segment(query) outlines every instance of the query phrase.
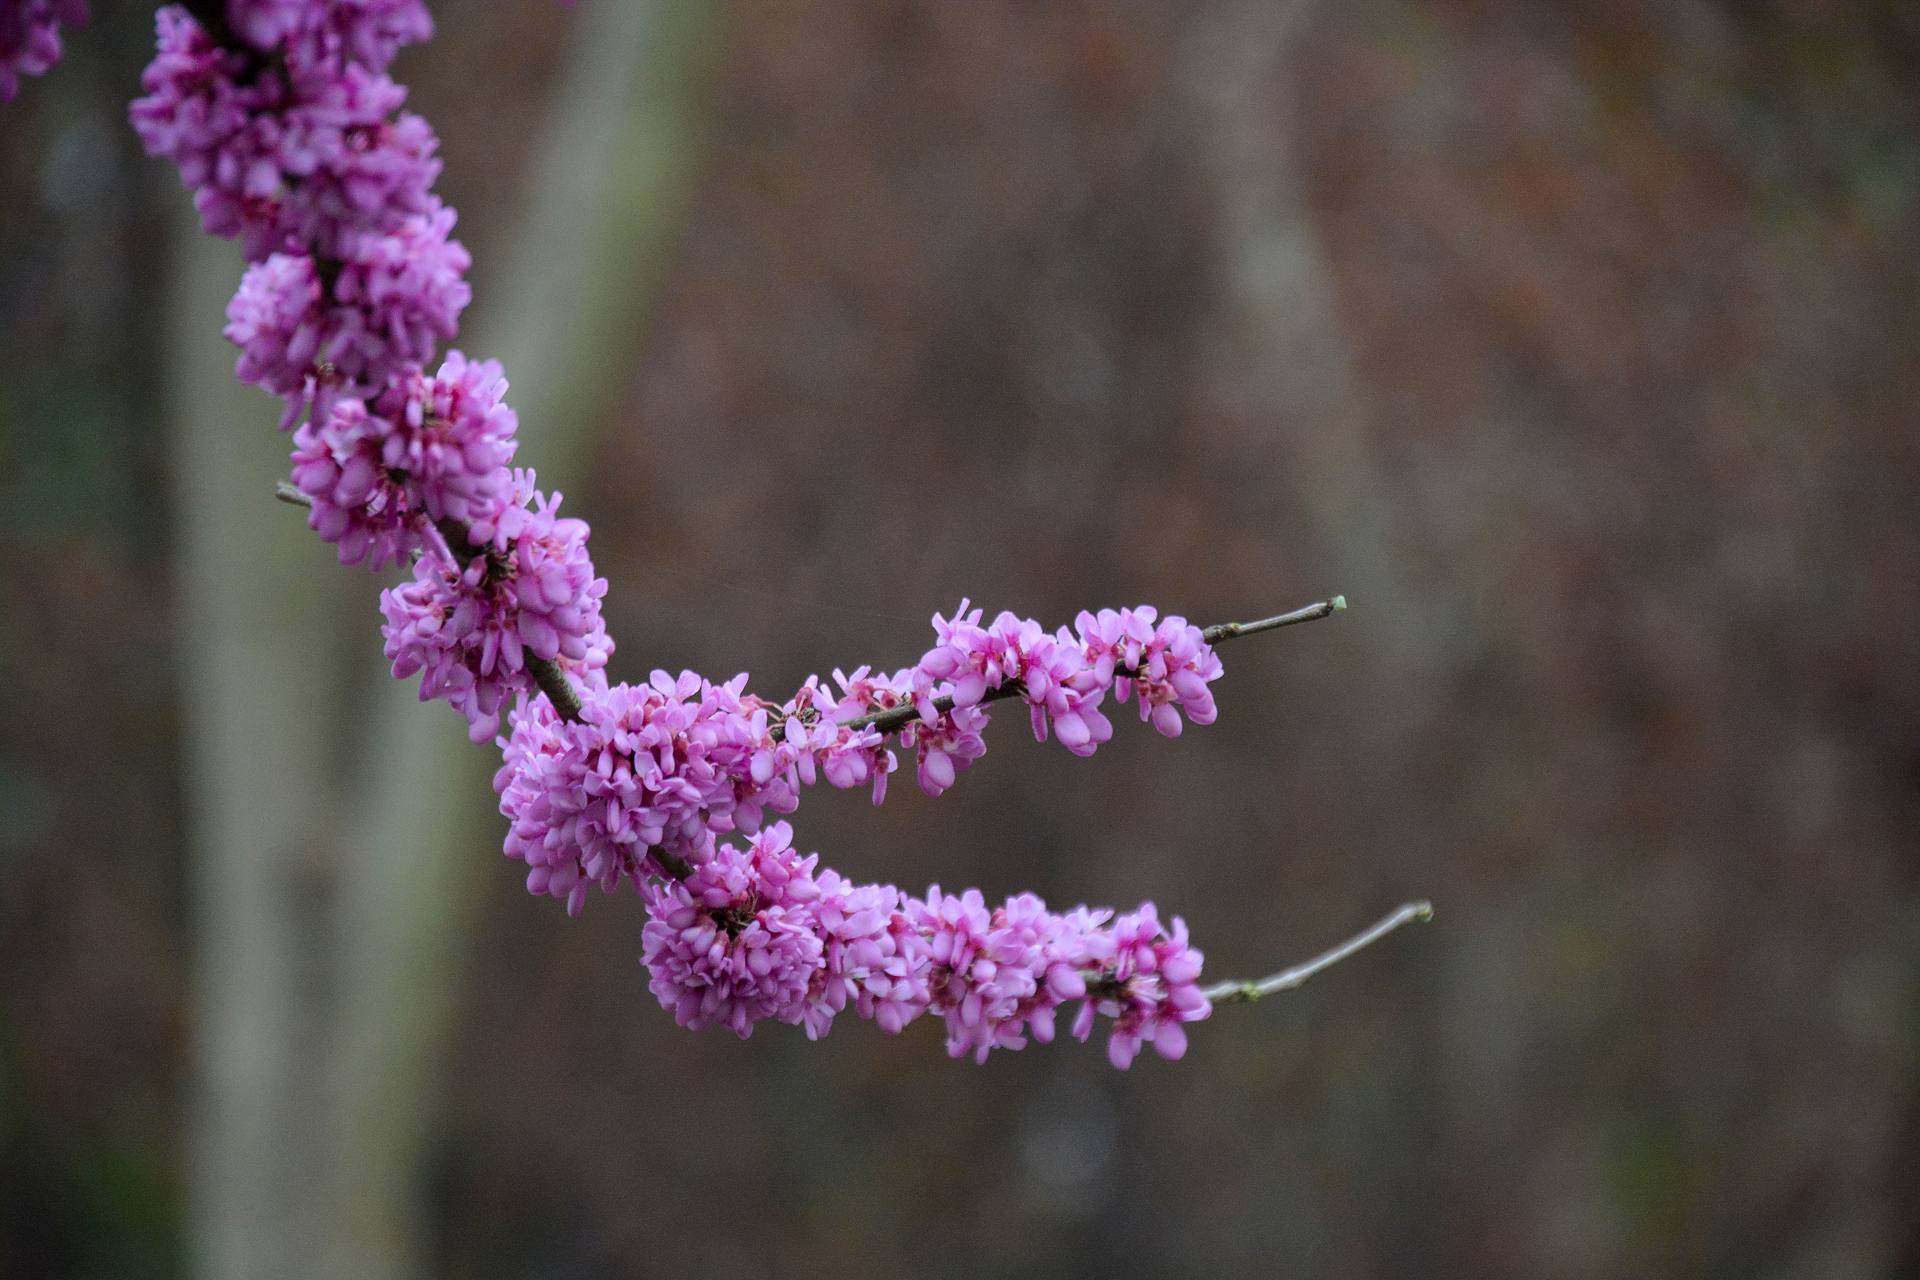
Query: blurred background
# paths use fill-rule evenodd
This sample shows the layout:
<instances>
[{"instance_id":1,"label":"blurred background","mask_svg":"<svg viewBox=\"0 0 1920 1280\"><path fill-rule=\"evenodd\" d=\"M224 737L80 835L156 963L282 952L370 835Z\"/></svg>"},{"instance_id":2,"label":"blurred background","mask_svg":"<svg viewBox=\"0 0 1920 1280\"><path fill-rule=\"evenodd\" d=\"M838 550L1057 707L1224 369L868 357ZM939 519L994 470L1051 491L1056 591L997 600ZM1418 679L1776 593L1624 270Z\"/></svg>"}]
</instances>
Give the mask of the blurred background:
<instances>
[{"instance_id":1,"label":"blurred background","mask_svg":"<svg viewBox=\"0 0 1920 1280\"><path fill-rule=\"evenodd\" d=\"M381 674L374 579L344 572L271 492L285 465L274 402L234 384L219 330L238 255L198 235L187 196L124 124L152 33L144 6L101 3L62 64L0 113L0 871L0 1274L8 1277L785 1275L1906 1276L1920 1274L1920 202L1920 12L1901 2L1226 0L1207 5L807 0L779 6L441 1L439 37L395 66L438 131L477 291L459 346L506 360L528 461L593 525L620 678L688 666L781 696L812 670L910 662L960 596L1061 622L1088 605L1152 602L1201 622L1254 617L1345 591L1350 613L1226 649L1220 723L1170 744L1132 721L1090 762L1033 743L1015 714L950 796L809 794L798 840L851 876L1130 906L1149 896L1188 920L1215 977L1255 976L1316 952L1413 896L1439 914L1271 1003L1218 1012L1181 1061L1112 1072L1096 1044L950 1063L930 1022L893 1041L853 1019L816 1046L791 1028L683 1033L645 991L636 901L597 898L572 922L499 856L488 751Z\"/></svg>"}]
</instances>

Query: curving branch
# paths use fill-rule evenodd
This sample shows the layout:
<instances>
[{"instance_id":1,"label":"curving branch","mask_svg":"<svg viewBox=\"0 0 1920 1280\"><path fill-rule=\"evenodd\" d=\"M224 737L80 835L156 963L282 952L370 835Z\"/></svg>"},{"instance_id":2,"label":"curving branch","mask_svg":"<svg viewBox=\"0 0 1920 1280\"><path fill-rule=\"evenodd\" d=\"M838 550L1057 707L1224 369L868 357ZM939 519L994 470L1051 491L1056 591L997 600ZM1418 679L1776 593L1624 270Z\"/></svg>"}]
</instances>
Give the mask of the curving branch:
<instances>
[{"instance_id":1,"label":"curving branch","mask_svg":"<svg viewBox=\"0 0 1920 1280\"><path fill-rule=\"evenodd\" d=\"M1298 988L1314 976L1411 922L1428 922L1434 917L1431 901L1419 900L1404 904L1368 928L1316 957L1258 980L1227 981L1206 988L1202 991L1213 1004L1250 1003L1269 995Z\"/></svg>"}]
</instances>

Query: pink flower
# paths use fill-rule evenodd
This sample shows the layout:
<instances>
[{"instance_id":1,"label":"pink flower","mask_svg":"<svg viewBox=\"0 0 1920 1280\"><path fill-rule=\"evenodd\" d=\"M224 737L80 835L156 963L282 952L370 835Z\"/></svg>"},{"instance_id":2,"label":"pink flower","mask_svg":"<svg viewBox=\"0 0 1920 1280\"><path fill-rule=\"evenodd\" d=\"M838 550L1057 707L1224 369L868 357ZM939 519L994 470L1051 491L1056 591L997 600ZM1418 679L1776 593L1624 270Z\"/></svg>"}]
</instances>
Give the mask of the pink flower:
<instances>
[{"instance_id":1,"label":"pink flower","mask_svg":"<svg viewBox=\"0 0 1920 1280\"><path fill-rule=\"evenodd\" d=\"M62 54L60 23L83 24L89 19L85 0L5 0L0 5L0 103L11 101L17 95L19 76L41 76L58 61Z\"/></svg>"},{"instance_id":2,"label":"pink flower","mask_svg":"<svg viewBox=\"0 0 1920 1280\"><path fill-rule=\"evenodd\" d=\"M452 209L438 208L433 214L409 218L397 234L356 236L327 296L313 260L305 255L275 254L249 268L229 308L226 335L242 351L235 370L240 380L289 399L289 420L310 401L319 415L332 395L365 397L378 391L404 366L429 361L439 340L452 337L471 293L462 276L471 261L462 245L447 238L455 218Z\"/></svg>"},{"instance_id":3,"label":"pink flower","mask_svg":"<svg viewBox=\"0 0 1920 1280\"><path fill-rule=\"evenodd\" d=\"M613 647L601 621L600 605L607 583L595 576L585 545L589 530L583 521L557 518L558 496L550 500L534 488L531 472L517 472L511 495L470 528L477 544L484 529L490 551L455 564L448 551L433 546L414 564L414 581L381 593L386 651L397 679L421 672L421 700L443 697L469 718L472 740L483 742L497 733L499 711L513 695L533 688L526 670L526 653L557 663L569 673L591 676L603 668Z\"/></svg>"},{"instance_id":4,"label":"pink flower","mask_svg":"<svg viewBox=\"0 0 1920 1280\"><path fill-rule=\"evenodd\" d=\"M817 856L801 860L790 850L791 829L778 822L761 833L747 849L723 844L684 881L651 882L643 891L650 917L642 931L643 960L651 975L650 989L681 1025L694 1029L716 1021L746 1039L756 1022L769 1017L796 1024L808 1017L810 993L825 968L824 947L809 905L817 892L810 875Z\"/></svg>"},{"instance_id":5,"label":"pink flower","mask_svg":"<svg viewBox=\"0 0 1920 1280\"><path fill-rule=\"evenodd\" d=\"M512 715L503 768L494 778L503 813L514 822L507 855L550 870L529 889L562 897L574 884L567 866L610 891L622 878L635 875L653 848L694 864L709 856L715 834L759 831L765 811L791 812L798 797L767 732L764 708L747 709L738 698L738 681L716 686L687 673L678 678L656 671L650 683L589 689L584 695L581 721L562 722L543 702L524 706ZM571 815L556 826L555 814Z\"/></svg>"},{"instance_id":6,"label":"pink flower","mask_svg":"<svg viewBox=\"0 0 1920 1280\"><path fill-rule=\"evenodd\" d=\"M934 885L924 901L909 901L907 916L925 937L929 963L930 1006L946 1018L948 1054L957 1057L970 1053L982 1064L993 1048L1023 1048L1030 1016L1053 995L1045 983L1054 964L1046 946L1044 904L1033 898L1010 900L1006 907L990 912L980 892L972 888L958 895L945 895ZM1051 1019L1045 1019L1045 1038L1051 1037Z\"/></svg>"},{"instance_id":7,"label":"pink flower","mask_svg":"<svg viewBox=\"0 0 1920 1280\"><path fill-rule=\"evenodd\" d=\"M1096 1013L1115 1019L1108 1046L1109 1059L1117 1068L1127 1069L1143 1043L1151 1043L1162 1057L1173 1061L1183 1056L1188 1043L1183 1024L1208 1017L1212 1007L1198 985L1203 955L1189 945L1185 923L1176 916L1170 932L1162 926L1150 901L1133 913L1119 918L1110 929L1111 951L1099 970L1087 983L1087 998L1072 1030L1083 1041L1090 1035Z\"/></svg>"},{"instance_id":8,"label":"pink flower","mask_svg":"<svg viewBox=\"0 0 1920 1280\"><path fill-rule=\"evenodd\" d=\"M219 49L185 11L171 6L159 13L159 50L142 77L148 94L131 105L130 117L149 154L174 160L210 235L241 238L246 258L257 262L276 252L309 252L326 259L346 256L352 238L363 233L396 234L410 216L432 213L430 190L440 171L436 137L423 119L410 113L394 118L407 93L386 76L351 63L334 66L323 75L293 75L256 67L244 54Z\"/></svg>"},{"instance_id":9,"label":"pink flower","mask_svg":"<svg viewBox=\"0 0 1920 1280\"><path fill-rule=\"evenodd\" d=\"M467 523L511 496L514 480L508 469L516 448L517 415L503 400L508 386L498 361L473 362L457 350L449 352L437 373L428 378L419 368L402 369L379 396L376 409L392 426L381 445L380 464L391 473L403 474L429 518Z\"/></svg>"},{"instance_id":10,"label":"pink flower","mask_svg":"<svg viewBox=\"0 0 1920 1280\"><path fill-rule=\"evenodd\" d=\"M1107 681L1089 676L1084 656L1066 635L1048 635L1037 622L1003 611L988 628L980 626L981 610L970 611L964 599L951 622L936 613L933 624L940 642L923 656L911 676L914 700L924 722L934 723L936 698L950 697L956 710L974 706L991 693L1013 685L1028 704L1035 737L1044 742L1050 730L1072 752L1086 757L1111 737L1111 725L1099 709Z\"/></svg>"},{"instance_id":11,"label":"pink flower","mask_svg":"<svg viewBox=\"0 0 1920 1280\"><path fill-rule=\"evenodd\" d=\"M430 16L420 0L286 0L229 0L228 10L237 33L256 48L267 49L284 46L290 60L304 67L330 68L348 60L375 71L385 69L401 46L425 41L434 33Z\"/></svg>"},{"instance_id":12,"label":"pink flower","mask_svg":"<svg viewBox=\"0 0 1920 1280\"><path fill-rule=\"evenodd\" d=\"M1120 702L1126 702L1138 691L1141 720L1150 720L1165 737L1179 737L1182 711L1193 724L1211 724L1218 715L1208 684L1222 675L1223 667L1199 628L1178 617L1169 617L1155 626L1157 611L1149 605L1133 609L1080 614L1076 622L1088 666L1102 683L1112 678Z\"/></svg>"},{"instance_id":13,"label":"pink flower","mask_svg":"<svg viewBox=\"0 0 1920 1280\"><path fill-rule=\"evenodd\" d=\"M913 721L901 733L901 745L915 749L918 781L925 794L936 797L955 784L957 772L985 754L986 748L983 732L991 720L987 712L977 706L956 707L931 722Z\"/></svg>"},{"instance_id":14,"label":"pink flower","mask_svg":"<svg viewBox=\"0 0 1920 1280\"><path fill-rule=\"evenodd\" d=\"M929 956L924 939L902 913L906 899L891 885L853 885L831 869L822 869L817 880L818 896L809 909L824 947L825 965L810 991L804 1024L810 1039L825 1035L834 1016L852 1002L859 1016L873 1020L885 1033L894 1034L927 1009Z\"/></svg>"},{"instance_id":15,"label":"pink flower","mask_svg":"<svg viewBox=\"0 0 1920 1280\"><path fill-rule=\"evenodd\" d=\"M1163 930L1151 902L1114 922L1111 912L1080 907L1061 915L1050 911L1039 897L1024 893L989 911L978 890L944 896L936 885L923 901L908 899L905 918L923 937L928 963L929 1006L946 1020L950 1055L971 1054L982 1063L994 1048L1021 1049L1029 1036L1044 1044L1054 1039L1059 1006L1078 999L1083 1002L1072 1030L1083 1041L1091 1034L1097 1013L1115 1019L1109 1045L1109 1059L1123 1070L1147 1041L1165 1057L1178 1058L1186 1047L1184 1023L1206 1017L1211 1009L1197 984L1202 956L1188 946L1184 924L1176 919L1172 933Z\"/></svg>"},{"instance_id":16,"label":"pink flower","mask_svg":"<svg viewBox=\"0 0 1920 1280\"><path fill-rule=\"evenodd\" d=\"M381 462L394 426L390 420L369 414L363 401L344 400L333 403L323 422L306 422L295 432L291 481L310 501L308 525L327 542L336 544L341 564L352 565L367 561L373 570L400 563L420 547L417 502L405 476L390 472Z\"/></svg>"},{"instance_id":17,"label":"pink flower","mask_svg":"<svg viewBox=\"0 0 1920 1280\"><path fill-rule=\"evenodd\" d=\"M291 483L310 500L309 526L338 548L341 563L352 565L367 559L374 570L399 562L421 546L420 517L464 522L513 495L515 479L507 467L514 450L515 415L502 399L506 385L496 362L473 363L454 351L433 378L411 368L398 375L371 412L360 399L335 400L325 413L296 430Z\"/></svg>"}]
</instances>

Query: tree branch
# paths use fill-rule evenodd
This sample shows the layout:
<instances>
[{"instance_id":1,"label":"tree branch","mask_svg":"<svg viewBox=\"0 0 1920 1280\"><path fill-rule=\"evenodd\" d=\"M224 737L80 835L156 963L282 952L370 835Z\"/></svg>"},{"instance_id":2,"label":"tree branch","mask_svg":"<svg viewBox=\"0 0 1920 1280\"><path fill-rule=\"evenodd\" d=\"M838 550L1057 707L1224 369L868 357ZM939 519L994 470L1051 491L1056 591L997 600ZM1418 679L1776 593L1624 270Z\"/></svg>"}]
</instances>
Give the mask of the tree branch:
<instances>
[{"instance_id":1,"label":"tree branch","mask_svg":"<svg viewBox=\"0 0 1920 1280\"><path fill-rule=\"evenodd\" d=\"M1310 960L1255 981L1228 981L1205 988L1203 993L1214 1004L1250 1003L1271 994L1298 988L1315 975L1354 954L1410 922L1428 922L1434 915L1430 901L1420 900L1404 904L1369 928Z\"/></svg>"},{"instance_id":2,"label":"tree branch","mask_svg":"<svg viewBox=\"0 0 1920 1280\"><path fill-rule=\"evenodd\" d=\"M1219 623L1203 629L1203 636L1209 644L1323 618L1347 609L1345 595L1337 595L1329 599L1268 618L1246 623ZM919 716L916 707L911 703L872 713L846 723L855 730L873 728L886 735L904 728ZM987 691L979 701L980 705L1019 695L1024 691L1021 682L1014 680ZM952 710L955 704L951 696L941 696L932 702L936 713L943 714ZM784 730L776 726L774 736L779 738Z\"/></svg>"}]
</instances>

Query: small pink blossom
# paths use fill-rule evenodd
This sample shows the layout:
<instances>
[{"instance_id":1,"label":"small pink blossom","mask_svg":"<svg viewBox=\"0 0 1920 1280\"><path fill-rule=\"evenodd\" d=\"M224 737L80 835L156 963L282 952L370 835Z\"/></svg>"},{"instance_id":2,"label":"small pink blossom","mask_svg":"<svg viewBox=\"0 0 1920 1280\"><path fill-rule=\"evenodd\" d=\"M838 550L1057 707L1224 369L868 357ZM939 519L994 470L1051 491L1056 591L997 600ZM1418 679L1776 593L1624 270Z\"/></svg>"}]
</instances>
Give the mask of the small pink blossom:
<instances>
[{"instance_id":1,"label":"small pink blossom","mask_svg":"<svg viewBox=\"0 0 1920 1280\"><path fill-rule=\"evenodd\" d=\"M373 570L400 563L419 548L418 507L408 479L385 468L382 459L394 426L390 420L370 413L360 400L343 400L333 403L323 421L309 421L298 428L294 436L291 484L309 499L308 525L326 541L335 544L341 564L352 565L366 561Z\"/></svg>"},{"instance_id":2,"label":"small pink blossom","mask_svg":"<svg viewBox=\"0 0 1920 1280\"><path fill-rule=\"evenodd\" d=\"M20 76L41 76L56 63L63 54L60 24L81 25L89 19L85 0L4 0L0 5L0 104L10 101L17 95Z\"/></svg>"},{"instance_id":3,"label":"small pink blossom","mask_svg":"<svg viewBox=\"0 0 1920 1280\"><path fill-rule=\"evenodd\" d=\"M240 239L245 257L257 262L275 253L311 253L323 258L345 257L353 236L398 234L408 217L432 213L431 188L438 175L437 140L423 118L399 113L407 92L384 75L352 63L333 66L325 75L290 75L281 68L260 68L238 52L219 49L183 9L172 6L159 12L159 50L142 77L148 94L132 104L129 115L148 153L174 160L210 235Z\"/></svg>"},{"instance_id":4,"label":"small pink blossom","mask_svg":"<svg viewBox=\"0 0 1920 1280\"><path fill-rule=\"evenodd\" d=\"M512 494L514 479L508 469L516 448L517 416L504 400L507 384L498 361L471 361L455 349L431 377L418 368L403 368L389 383L376 402L378 413L394 425L382 444L380 463L390 473L403 474L430 519L466 522L476 519Z\"/></svg>"},{"instance_id":5,"label":"small pink blossom","mask_svg":"<svg viewBox=\"0 0 1920 1280\"><path fill-rule=\"evenodd\" d=\"M427 363L439 341L455 335L458 317L472 295L462 276L471 261L463 246L446 237L454 222L453 210L443 208L409 219L395 235L358 235L327 293L313 259L304 255L275 254L249 268L228 310L227 338L241 349L235 372L241 380L289 400L288 425L310 401L319 415L333 396L367 397L378 392L402 367Z\"/></svg>"},{"instance_id":6,"label":"small pink blossom","mask_svg":"<svg viewBox=\"0 0 1920 1280\"><path fill-rule=\"evenodd\" d=\"M236 33L257 49L284 48L290 60L304 68L334 68L344 61L357 63L373 71L383 70L402 46L427 40L433 33L433 23L421 0L277 0L229 0L228 9Z\"/></svg>"},{"instance_id":7,"label":"small pink blossom","mask_svg":"<svg viewBox=\"0 0 1920 1280\"><path fill-rule=\"evenodd\" d=\"M386 651L397 679L421 673L421 699L445 698L468 718L473 741L483 742L497 734L499 713L513 695L533 688L526 666L527 653L560 665L564 672L591 674L603 668L613 647L601 621L600 606L607 584L596 576L586 550L587 526L581 521L557 517L558 500L533 489L531 472L519 472L512 493L469 531L488 530L487 552L430 547L415 564L413 581L381 593Z\"/></svg>"},{"instance_id":8,"label":"small pink blossom","mask_svg":"<svg viewBox=\"0 0 1920 1280\"><path fill-rule=\"evenodd\" d=\"M790 849L791 833L785 823L775 823L744 849L723 843L683 881L650 882L643 890L650 918L642 930L643 961L651 974L651 990L682 1026L695 1029L717 1021L745 1039L758 1021L770 1018L795 1024L807 1019L811 991L825 969L825 949L810 905L817 892L810 875L818 855L802 860Z\"/></svg>"}]
</instances>

